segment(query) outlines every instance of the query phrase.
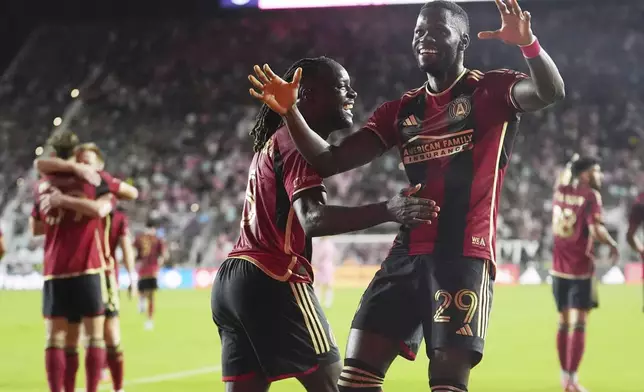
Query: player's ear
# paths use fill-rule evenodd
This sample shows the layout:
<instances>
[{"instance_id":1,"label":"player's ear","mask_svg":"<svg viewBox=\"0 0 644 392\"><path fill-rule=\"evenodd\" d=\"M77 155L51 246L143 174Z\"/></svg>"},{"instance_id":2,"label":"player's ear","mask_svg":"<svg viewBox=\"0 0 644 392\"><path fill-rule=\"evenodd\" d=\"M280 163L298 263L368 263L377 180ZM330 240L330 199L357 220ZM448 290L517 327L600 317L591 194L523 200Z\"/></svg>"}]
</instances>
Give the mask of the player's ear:
<instances>
[{"instance_id":1,"label":"player's ear","mask_svg":"<svg viewBox=\"0 0 644 392\"><path fill-rule=\"evenodd\" d=\"M305 101L309 100L312 96L311 89L308 87L300 87L298 93L300 102L301 101Z\"/></svg>"},{"instance_id":2,"label":"player's ear","mask_svg":"<svg viewBox=\"0 0 644 392\"><path fill-rule=\"evenodd\" d=\"M470 43L470 39L469 34L465 33L463 34L462 35L459 44L459 51L463 51L468 48L468 47Z\"/></svg>"}]
</instances>

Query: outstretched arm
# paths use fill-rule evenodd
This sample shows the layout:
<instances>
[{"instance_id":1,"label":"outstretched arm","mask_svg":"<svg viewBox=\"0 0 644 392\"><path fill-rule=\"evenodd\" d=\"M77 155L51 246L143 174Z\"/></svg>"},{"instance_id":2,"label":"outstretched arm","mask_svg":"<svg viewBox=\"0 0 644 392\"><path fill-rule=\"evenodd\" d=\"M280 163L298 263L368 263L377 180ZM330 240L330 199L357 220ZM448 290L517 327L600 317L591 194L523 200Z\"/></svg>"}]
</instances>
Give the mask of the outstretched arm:
<instances>
[{"instance_id":1,"label":"outstretched arm","mask_svg":"<svg viewBox=\"0 0 644 392\"><path fill-rule=\"evenodd\" d=\"M308 237L317 237L341 234L362 230L387 222L397 222L406 226L414 226L422 223L431 225L431 220L437 216L439 209L433 201L425 199L417 198L410 196L420 190L420 185L412 188L406 189L389 201L354 207L348 207L332 205L326 205L326 197L321 188L312 188L301 192L293 203L297 217Z\"/></svg>"},{"instance_id":2,"label":"outstretched arm","mask_svg":"<svg viewBox=\"0 0 644 392\"><path fill-rule=\"evenodd\" d=\"M34 168L42 174L71 173L79 177L96 186L100 184L101 178L95 169L88 165L78 163L61 159L56 157L52 157L50 158L40 158L34 161Z\"/></svg>"},{"instance_id":3,"label":"outstretched arm","mask_svg":"<svg viewBox=\"0 0 644 392\"><path fill-rule=\"evenodd\" d=\"M331 145L310 128L296 106L292 106L283 116L293 140L298 150L311 166L324 178L365 165L384 153L386 149L380 138L371 130L364 128L344 138L336 145Z\"/></svg>"},{"instance_id":4,"label":"outstretched arm","mask_svg":"<svg viewBox=\"0 0 644 392\"><path fill-rule=\"evenodd\" d=\"M311 129L297 107L298 91L302 73L301 68L296 71L291 82L285 81L273 72L267 64L262 68L258 66L253 67L257 77L249 74L249 80L256 90L250 88L250 94L263 102L273 110L281 115L299 152L320 176L324 178L359 167L370 162L376 157L385 152L388 148L373 130L364 128L343 139L338 145L331 145Z\"/></svg>"},{"instance_id":5,"label":"outstretched arm","mask_svg":"<svg viewBox=\"0 0 644 392\"><path fill-rule=\"evenodd\" d=\"M103 218L109 214L113 207L113 199L111 194L106 194L95 200L86 199L63 194L59 191L43 194L40 200L40 208L46 213L52 208L62 208L75 211L80 214L85 215L91 218Z\"/></svg>"},{"instance_id":6,"label":"outstretched arm","mask_svg":"<svg viewBox=\"0 0 644 392\"><path fill-rule=\"evenodd\" d=\"M516 0L495 0L502 19L502 27L495 31L485 31L478 34L479 39L499 39L507 44L520 46L530 70L530 78L518 81L512 88L512 98L521 109L528 112L542 109L564 98L565 94L564 82L555 63L540 45L531 28L531 16L529 12L523 11Z\"/></svg>"}]
</instances>

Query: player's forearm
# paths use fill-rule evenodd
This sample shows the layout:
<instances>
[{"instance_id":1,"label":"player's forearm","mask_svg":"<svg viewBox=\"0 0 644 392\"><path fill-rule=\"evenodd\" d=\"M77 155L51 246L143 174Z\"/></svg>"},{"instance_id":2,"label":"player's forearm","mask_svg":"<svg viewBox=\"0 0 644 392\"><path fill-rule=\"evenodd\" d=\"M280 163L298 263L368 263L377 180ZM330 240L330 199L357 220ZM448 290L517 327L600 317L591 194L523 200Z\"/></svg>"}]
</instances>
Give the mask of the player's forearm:
<instances>
[{"instance_id":1,"label":"player's forearm","mask_svg":"<svg viewBox=\"0 0 644 392\"><path fill-rule=\"evenodd\" d=\"M617 243L612 237L606 228L603 224L598 224L600 225L596 225L594 234L597 240L601 243L615 248L617 247Z\"/></svg>"},{"instance_id":2,"label":"player's forearm","mask_svg":"<svg viewBox=\"0 0 644 392\"><path fill-rule=\"evenodd\" d=\"M391 216L387 208L387 202L382 202L355 207L349 207L330 205L320 205L306 212L303 227L307 236L316 237L334 235L352 232L366 229L392 220Z\"/></svg>"},{"instance_id":3,"label":"player's forearm","mask_svg":"<svg viewBox=\"0 0 644 392\"><path fill-rule=\"evenodd\" d=\"M311 166L323 177L327 177L331 175L336 174L334 161L332 152L330 150L330 144L311 129L302 115L296 106L295 106L283 116L285 122L296 147L300 153Z\"/></svg>"},{"instance_id":4,"label":"player's forearm","mask_svg":"<svg viewBox=\"0 0 644 392\"><path fill-rule=\"evenodd\" d=\"M103 218L112 211L112 202L107 199L101 199L95 200L83 199L66 195L61 195L60 200L60 207L78 212L92 218Z\"/></svg>"},{"instance_id":5,"label":"player's forearm","mask_svg":"<svg viewBox=\"0 0 644 392\"><path fill-rule=\"evenodd\" d=\"M131 244L127 238L121 241L121 246L123 253L123 263L126 270L131 279L133 275L135 259L134 256L134 251Z\"/></svg>"},{"instance_id":6,"label":"player's forearm","mask_svg":"<svg viewBox=\"0 0 644 392\"><path fill-rule=\"evenodd\" d=\"M39 172L44 174L63 173L75 173L76 168L74 163L55 157L50 158L41 158L34 161L34 166Z\"/></svg>"},{"instance_id":7,"label":"player's forearm","mask_svg":"<svg viewBox=\"0 0 644 392\"><path fill-rule=\"evenodd\" d=\"M563 79L556 65L550 56L542 49L537 56L526 60L530 70L530 75L534 84L536 93L540 100L549 105L558 101L565 97L565 87ZM527 110L529 108L522 108Z\"/></svg>"},{"instance_id":8,"label":"player's forearm","mask_svg":"<svg viewBox=\"0 0 644 392\"><path fill-rule=\"evenodd\" d=\"M130 200L134 200L138 199L139 193L137 188L131 185L124 182L122 182L119 186L118 192L117 196L122 199Z\"/></svg>"}]
</instances>

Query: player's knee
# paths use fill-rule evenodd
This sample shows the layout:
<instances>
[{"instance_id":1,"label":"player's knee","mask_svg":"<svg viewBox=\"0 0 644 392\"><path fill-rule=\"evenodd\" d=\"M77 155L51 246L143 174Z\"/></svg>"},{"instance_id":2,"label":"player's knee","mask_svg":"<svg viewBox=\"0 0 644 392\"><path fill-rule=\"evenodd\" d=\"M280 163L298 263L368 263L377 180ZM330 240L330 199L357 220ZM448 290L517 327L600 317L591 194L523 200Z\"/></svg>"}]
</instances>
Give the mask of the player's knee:
<instances>
[{"instance_id":1,"label":"player's knee","mask_svg":"<svg viewBox=\"0 0 644 392\"><path fill-rule=\"evenodd\" d=\"M315 372L305 376L298 378L307 391L308 392L337 392L337 382L342 368L341 361L336 362L320 368Z\"/></svg>"},{"instance_id":2,"label":"player's knee","mask_svg":"<svg viewBox=\"0 0 644 392\"><path fill-rule=\"evenodd\" d=\"M447 391L454 392L466 392L469 378L470 369L480 361L480 354L465 350L455 350L437 349L432 352L429 373L429 381L431 392L438 392Z\"/></svg>"},{"instance_id":3,"label":"player's knee","mask_svg":"<svg viewBox=\"0 0 644 392\"><path fill-rule=\"evenodd\" d=\"M585 321L578 321L572 326L572 330L575 331L584 332L586 327L586 325Z\"/></svg>"},{"instance_id":4,"label":"player's knee","mask_svg":"<svg viewBox=\"0 0 644 392\"><path fill-rule=\"evenodd\" d=\"M346 358L338 382L338 388L339 392L377 392L381 391L385 376L383 371L369 365L362 361L356 359Z\"/></svg>"},{"instance_id":5,"label":"player's knee","mask_svg":"<svg viewBox=\"0 0 644 392\"><path fill-rule=\"evenodd\" d=\"M570 329L570 325L568 323L560 322L559 325L559 331L562 332L568 332Z\"/></svg>"}]
</instances>

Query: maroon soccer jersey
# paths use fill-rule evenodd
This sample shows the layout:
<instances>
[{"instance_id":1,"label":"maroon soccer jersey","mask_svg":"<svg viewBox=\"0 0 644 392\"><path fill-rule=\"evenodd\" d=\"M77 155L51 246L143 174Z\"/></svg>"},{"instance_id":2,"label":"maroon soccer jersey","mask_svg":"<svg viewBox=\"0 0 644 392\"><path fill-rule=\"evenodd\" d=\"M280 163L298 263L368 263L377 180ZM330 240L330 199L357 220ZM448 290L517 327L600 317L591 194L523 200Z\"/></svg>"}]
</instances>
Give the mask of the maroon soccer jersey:
<instances>
[{"instance_id":1,"label":"maroon soccer jersey","mask_svg":"<svg viewBox=\"0 0 644 392\"><path fill-rule=\"evenodd\" d=\"M127 236L129 232L127 216L121 211L117 210L113 210L103 221L105 230L104 235L105 240L104 243L106 255L106 259L108 263L107 268L109 270L114 270L117 281L118 281L118 266L115 257L116 250L122 237Z\"/></svg>"},{"instance_id":2,"label":"maroon soccer jersey","mask_svg":"<svg viewBox=\"0 0 644 392\"><path fill-rule=\"evenodd\" d=\"M636 199L629 213L629 225L637 228L644 225L644 192L642 192Z\"/></svg>"},{"instance_id":3,"label":"maroon soccer jersey","mask_svg":"<svg viewBox=\"0 0 644 392\"><path fill-rule=\"evenodd\" d=\"M590 225L602 222L602 202L599 192L588 186L560 185L555 192L553 200L553 220L552 225L554 241L553 248L553 262L552 275L567 278L578 279L591 277L594 272L593 239L590 233Z\"/></svg>"},{"instance_id":4,"label":"maroon soccer jersey","mask_svg":"<svg viewBox=\"0 0 644 392\"><path fill-rule=\"evenodd\" d=\"M152 278L156 278L159 270L160 265L159 261L164 255L166 251L164 242L153 233L144 233L138 235L134 242L134 246L137 252L137 267L139 279Z\"/></svg>"},{"instance_id":5,"label":"maroon soccer jersey","mask_svg":"<svg viewBox=\"0 0 644 392\"><path fill-rule=\"evenodd\" d=\"M505 173L518 127L520 109L512 99L511 90L515 83L528 76L511 70L501 70L485 72L465 70L449 89L437 94L430 92L426 85L403 95L400 99L385 103L376 110L365 126L377 134L387 148L398 146L410 185L424 184L419 196L435 200L441 208L438 218L430 225L420 225L411 230L402 228L393 245L392 252L404 252L411 255L434 254L448 258L463 256L495 260L497 206Z\"/></svg>"},{"instance_id":6,"label":"maroon soccer jersey","mask_svg":"<svg viewBox=\"0 0 644 392\"><path fill-rule=\"evenodd\" d=\"M246 260L254 264L272 278L280 281L303 282L313 282L313 273L310 262L312 248L310 239L306 236L292 206L299 193L308 189L319 187L324 190L322 179L298 152L286 128L282 127L270 138L262 150L254 155L251 163L241 225L240 237L229 256Z\"/></svg>"},{"instance_id":7,"label":"maroon soccer jersey","mask_svg":"<svg viewBox=\"0 0 644 392\"><path fill-rule=\"evenodd\" d=\"M43 275L45 279L70 277L99 272L103 270L105 263L102 243L103 227L100 219L90 218L78 212L62 209L52 209L46 214L40 211L39 204L39 196L50 191L51 186L57 187L62 193L80 198L95 199L110 192L110 188L113 188L120 183L107 173L101 173L102 182L97 188L73 175L62 174L47 176L39 182L32 217L36 220L43 221L45 228L45 255Z\"/></svg>"}]
</instances>

